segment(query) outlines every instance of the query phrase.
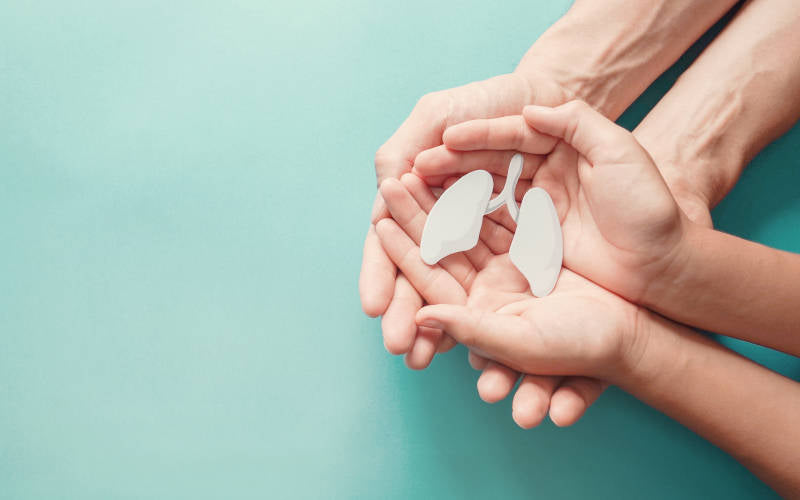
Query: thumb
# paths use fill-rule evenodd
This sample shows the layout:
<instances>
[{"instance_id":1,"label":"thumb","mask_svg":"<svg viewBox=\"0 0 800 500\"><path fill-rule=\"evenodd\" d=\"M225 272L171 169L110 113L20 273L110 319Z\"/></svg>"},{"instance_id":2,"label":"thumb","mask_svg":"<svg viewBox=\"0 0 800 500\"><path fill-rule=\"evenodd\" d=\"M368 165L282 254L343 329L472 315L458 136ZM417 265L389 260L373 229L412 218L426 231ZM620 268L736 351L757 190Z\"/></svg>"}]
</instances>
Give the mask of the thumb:
<instances>
[{"instance_id":1,"label":"thumb","mask_svg":"<svg viewBox=\"0 0 800 500\"><path fill-rule=\"evenodd\" d=\"M526 106L523 110L523 115L527 123L538 131L561 139L572 147L592 164L605 163L618 163L631 160L641 160L646 154L630 132L605 117L583 101L574 100L556 107Z\"/></svg>"},{"instance_id":2,"label":"thumb","mask_svg":"<svg viewBox=\"0 0 800 500\"><path fill-rule=\"evenodd\" d=\"M522 355L530 350L531 344L536 342L536 336L530 334L531 324L518 316L477 310L465 306L441 304L423 307L416 315L416 324L443 330L459 342L509 366L519 367Z\"/></svg>"}]
</instances>

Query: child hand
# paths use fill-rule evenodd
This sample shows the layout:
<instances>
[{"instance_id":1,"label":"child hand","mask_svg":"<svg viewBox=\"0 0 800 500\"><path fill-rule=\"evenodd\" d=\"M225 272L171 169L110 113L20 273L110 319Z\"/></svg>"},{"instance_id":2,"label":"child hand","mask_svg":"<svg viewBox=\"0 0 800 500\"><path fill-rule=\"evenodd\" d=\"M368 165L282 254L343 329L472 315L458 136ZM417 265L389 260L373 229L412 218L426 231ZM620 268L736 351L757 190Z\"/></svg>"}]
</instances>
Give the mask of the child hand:
<instances>
[{"instance_id":1,"label":"child hand","mask_svg":"<svg viewBox=\"0 0 800 500\"><path fill-rule=\"evenodd\" d=\"M447 129L443 138L447 147L459 151L463 165L473 166L470 155L481 155L484 150L512 148L523 153L540 151L549 141L552 151L538 164L528 161L521 177L547 190L552 197L561 220L564 239L564 265L574 271L634 302L641 301L650 283L672 264L680 249L688 221L679 208L652 160L629 132L610 121L582 102L573 101L554 108L531 106L524 108L523 115L465 122ZM514 225L503 210L494 218L512 230ZM414 167L419 173L427 174L436 169L421 161ZM532 184L520 181L519 196ZM493 168L494 173L504 173L501 169Z\"/></svg>"},{"instance_id":2,"label":"child hand","mask_svg":"<svg viewBox=\"0 0 800 500\"><path fill-rule=\"evenodd\" d=\"M399 267L403 275L428 304L453 304L466 305L475 310L495 311L511 304L532 298L526 280L511 262L508 255L512 234L504 228L490 220L485 219L478 245L469 251L448 256L432 267L421 261L418 247L427 212L436 201L429 187L420 178L408 173L399 180L389 179L382 183L380 191L392 215L392 219L384 219L377 224L377 233L386 252ZM542 376L529 374L524 376L513 402L513 417L519 425L526 428L538 424L549 411L552 420L559 425L569 425L577 421L604 389L604 384L598 380L581 377ZM494 402L505 398L512 390L519 376L517 372L501 364L470 355L471 364L482 372L478 382L478 392L485 401ZM413 340L417 327L412 313L409 328L403 328L405 343ZM420 327L432 332L442 330Z\"/></svg>"}]
</instances>

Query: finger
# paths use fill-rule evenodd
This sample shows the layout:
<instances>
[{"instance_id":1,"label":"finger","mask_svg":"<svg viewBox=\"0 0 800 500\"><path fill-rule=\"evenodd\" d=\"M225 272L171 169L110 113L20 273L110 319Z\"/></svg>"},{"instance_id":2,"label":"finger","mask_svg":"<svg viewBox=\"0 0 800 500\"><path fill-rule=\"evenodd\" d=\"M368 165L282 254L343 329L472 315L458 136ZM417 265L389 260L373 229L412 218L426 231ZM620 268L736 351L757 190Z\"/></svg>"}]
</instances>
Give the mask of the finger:
<instances>
[{"instance_id":1,"label":"finger","mask_svg":"<svg viewBox=\"0 0 800 500\"><path fill-rule=\"evenodd\" d=\"M413 241L418 245L420 241L426 218L426 214L421 208L415 199L400 180L394 179L387 179L380 185L380 194L386 202L387 206L392 217Z\"/></svg>"},{"instance_id":2,"label":"finger","mask_svg":"<svg viewBox=\"0 0 800 500\"><path fill-rule=\"evenodd\" d=\"M422 179L413 174L406 174L401 179L402 183L415 199L420 207L426 214L429 213L436 201L436 198L431 190ZM483 268L489 258L493 255L491 251L480 239L473 248L464 252L463 253L472 265L474 269L479 270ZM446 187L450 187L454 183L456 179L450 178Z\"/></svg>"},{"instance_id":3,"label":"finger","mask_svg":"<svg viewBox=\"0 0 800 500\"><path fill-rule=\"evenodd\" d=\"M413 168L411 174L415 176L420 178L425 184L431 188L436 188L441 187L442 183L450 176L447 174L438 175L432 176L427 176L423 177L420 175L414 172Z\"/></svg>"},{"instance_id":4,"label":"finger","mask_svg":"<svg viewBox=\"0 0 800 500\"><path fill-rule=\"evenodd\" d=\"M449 127L443 132L443 143L449 148L462 151L491 150L513 150L521 152L540 155L549 153L558 141L555 137L540 132L530 127L521 115L512 115L497 118L472 120Z\"/></svg>"},{"instance_id":5,"label":"finger","mask_svg":"<svg viewBox=\"0 0 800 500\"><path fill-rule=\"evenodd\" d=\"M518 372L493 361L489 361L485 367L477 382L477 387L478 393L482 400L488 403L494 403L503 399L510 393L519 377Z\"/></svg>"},{"instance_id":6,"label":"finger","mask_svg":"<svg viewBox=\"0 0 800 500\"><path fill-rule=\"evenodd\" d=\"M402 176L400 180L411 195L416 201L419 206L427 215L430 211L437 200L436 197L425 180L416 175L410 173Z\"/></svg>"},{"instance_id":7,"label":"finger","mask_svg":"<svg viewBox=\"0 0 800 500\"><path fill-rule=\"evenodd\" d=\"M412 285L428 303L437 304L443 303L452 304L462 304L466 302L466 292L456 279L441 267L437 265L429 266L422 261L419 252L419 248L397 224L393 219L382 219L375 228L382 244L390 258L401 270Z\"/></svg>"},{"instance_id":8,"label":"finger","mask_svg":"<svg viewBox=\"0 0 800 500\"><path fill-rule=\"evenodd\" d=\"M371 220L373 224L379 220L390 216L388 209L382 197L379 192L378 192L374 201L373 207L371 215Z\"/></svg>"},{"instance_id":9,"label":"finger","mask_svg":"<svg viewBox=\"0 0 800 500\"><path fill-rule=\"evenodd\" d=\"M419 327L416 334L416 339L411 350L405 355L405 363L410 369L417 370L421 370L427 368L430 364L435 354L443 333L439 330L423 327Z\"/></svg>"},{"instance_id":10,"label":"finger","mask_svg":"<svg viewBox=\"0 0 800 500\"><path fill-rule=\"evenodd\" d=\"M517 184L514 192L515 200L519 203L531 186L531 181L528 179L520 179ZM492 174L493 182L493 196L499 195L505 185L507 179L505 175Z\"/></svg>"},{"instance_id":11,"label":"finger","mask_svg":"<svg viewBox=\"0 0 800 500\"><path fill-rule=\"evenodd\" d=\"M549 414L551 419L556 426L563 427L572 425L580 419L589 407L593 404L606 388L606 384L599 380L585 377L567 377L551 398Z\"/></svg>"},{"instance_id":12,"label":"finger","mask_svg":"<svg viewBox=\"0 0 800 500\"><path fill-rule=\"evenodd\" d=\"M517 226L516 222L511 216L508 211L504 209L500 209L486 216L486 220L492 221L494 223L500 226L507 231L513 236L513 234L516 230Z\"/></svg>"},{"instance_id":13,"label":"finger","mask_svg":"<svg viewBox=\"0 0 800 500\"><path fill-rule=\"evenodd\" d=\"M460 177L454 177L448 177L444 182L442 187L445 190L451 187L456 182L457 182ZM493 192L493 196L497 194L497 192Z\"/></svg>"},{"instance_id":14,"label":"finger","mask_svg":"<svg viewBox=\"0 0 800 500\"><path fill-rule=\"evenodd\" d=\"M462 305L439 304L423 307L417 314L416 321L418 325L442 330L469 348L473 348L490 358L512 368L520 368L520 361L543 351L538 335L531 331L533 325L517 316L473 309Z\"/></svg>"},{"instance_id":15,"label":"finger","mask_svg":"<svg viewBox=\"0 0 800 500\"><path fill-rule=\"evenodd\" d=\"M642 150L631 133L608 119L585 103L577 100L553 108L540 106L526 106L523 110L523 115L528 124L539 131L559 138L571 146L593 164L609 161L616 163L626 160L623 155L632 153L636 156L640 156Z\"/></svg>"},{"instance_id":16,"label":"finger","mask_svg":"<svg viewBox=\"0 0 800 500\"><path fill-rule=\"evenodd\" d=\"M410 171L415 157L421 151L441 144L441 136L445 127L445 119L447 115L447 100L435 95L429 95L422 98L417 104L408 117L391 137L380 147L375 156L375 165L378 184L391 177L399 178L402 174Z\"/></svg>"},{"instance_id":17,"label":"finger","mask_svg":"<svg viewBox=\"0 0 800 500\"><path fill-rule=\"evenodd\" d=\"M442 339L437 349L437 353L444 353L449 351L457 345L457 341L450 336L443 333Z\"/></svg>"},{"instance_id":18,"label":"finger","mask_svg":"<svg viewBox=\"0 0 800 500\"><path fill-rule=\"evenodd\" d=\"M485 170L496 175L506 175L510 161L516 151L493 151L489 150L465 152L450 149L445 146L439 146L420 152L414 161L412 172L424 178L429 185L433 185L431 179L444 175L459 176L475 170ZM541 155L523 154L523 167L520 179L531 179L546 157Z\"/></svg>"},{"instance_id":19,"label":"finger","mask_svg":"<svg viewBox=\"0 0 800 500\"><path fill-rule=\"evenodd\" d=\"M394 284L397 268L382 247L374 225L370 225L365 241L363 252L362 266L359 279L359 291L363 310L368 316L373 317L379 316L385 312L394 293Z\"/></svg>"},{"instance_id":20,"label":"finger","mask_svg":"<svg viewBox=\"0 0 800 500\"><path fill-rule=\"evenodd\" d=\"M470 365L473 369L481 371L486 367L489 361L488 359L482 357L474 352L470 350L468 353L468 361Z\"/></svg>"},{"instance_id":21,"label":"finger","mask_svg":"<svg viewBox=\"0 0 800 500\"><path fill-rule=\"evenodd\" d=\"M393 218L417 246L420 243L427 215L401 181L394 179L387 179L381 184L380 191ZM440 260L439 265L454 277L466 291L468 290L477 273L471 262L464 254L459 252L448 256Z\"/></svg>"},{"instance_id":22,"label":"finger","mask_svg":"<svg viewBox=\"0 0 800 500\"><path fill-rule=\"evenodd\" d=\"M495 254L503 254L508 252L514 236L514 233L502 225L488 218L484 218L479 235L480 240L484 242L491 251Z\"/></svg>"},{"instance_id":23,"label":"finger","mask_svg":"<svg viewBox=\"0 0 800 500\"><path fill-rule=\"evenodd\" d=\"M381 321L384 343L386 350L395 355L409 352L415 340L417 329L414 317L423 304L422 299L404 276L400 274L396 279L393 297Z\"/></svg>"},{"instance_id":24,"label":"finger","mask_svg":"<svg viewBox=\"0 0 800 500\"><path fill-rule=\"evenodd\" d=\"M522 428L529 429L540 424L547 414L551 403L551 397L562 377L530 375L525 375L522 380L514 396L512 403L512 419Z\"/></svg>"}]
</instances>

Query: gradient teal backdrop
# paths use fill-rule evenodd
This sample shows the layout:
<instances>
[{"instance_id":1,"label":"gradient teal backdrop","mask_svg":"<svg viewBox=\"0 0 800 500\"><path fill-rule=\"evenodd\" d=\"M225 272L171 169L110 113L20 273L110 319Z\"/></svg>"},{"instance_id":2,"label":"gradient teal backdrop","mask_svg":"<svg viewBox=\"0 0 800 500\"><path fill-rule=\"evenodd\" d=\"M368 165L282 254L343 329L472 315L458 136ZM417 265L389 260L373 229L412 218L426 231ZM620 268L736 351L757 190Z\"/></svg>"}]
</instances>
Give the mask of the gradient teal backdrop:
<instances>
[{"instance_id":1,"label":"gradient teal backdrop","mask_svg":"<svg viewBox=\"0 0 800 500\"><path fill-rule=\"evenodd\" d=\"M356 294L361 248L374 192L373 155L424 93L510 71L535 38L565 11L569 2L394 1L311 2L147 0L10 1L0 9L0 412L0 499L269 498L763 498L771 492L728 456L685 429L618 390L609 390L574 428L558 429L548 422L528 432L513 425L508 401L491 406L479 401L462 347L436 359L430 370L414 373L383 350L379 321L364 317ZM787 250L800 251L800 130L795 129L755 160L735 191L713 215L720 228ZM686 58L650 90L622 120L629 127L645 114L688 62ZM798 360L738 343L736 348L794 378L800 377Z\"/></svg>"}]
</instances>

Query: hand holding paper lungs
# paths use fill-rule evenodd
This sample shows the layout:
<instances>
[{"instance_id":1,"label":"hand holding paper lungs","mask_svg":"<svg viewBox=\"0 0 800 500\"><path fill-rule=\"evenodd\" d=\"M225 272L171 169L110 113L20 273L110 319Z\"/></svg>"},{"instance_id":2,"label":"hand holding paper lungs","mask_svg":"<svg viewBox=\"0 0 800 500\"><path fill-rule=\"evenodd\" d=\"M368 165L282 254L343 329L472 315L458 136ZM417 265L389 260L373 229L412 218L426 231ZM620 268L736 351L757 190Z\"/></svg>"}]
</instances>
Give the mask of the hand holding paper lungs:
<instances>
[{"instance_id":1,"label":"hand holding paper lungs","mask_svg":"<svg viewBox=\"0 0 800 500\"><path fill-rule=\"evenodd\" d=\"M561 228L553 202L547 192L539 187L528 191L523 198L521 207L517 207L514 191L522 170L523 156L517 153L510 161L505 187L496 198L490 200L493 184L492 176L485 170L474 171L464 176L443 193L430 211L424 227L420 247L421 257L425 263L432 265L450 254L471 249L477 244L483 216L506 205L512 218L518 223L509 253L512 262L526 278L535 296L542 297L550 293L555 285L562 265L563 247Z\"/></svg>"}]
</instances>

